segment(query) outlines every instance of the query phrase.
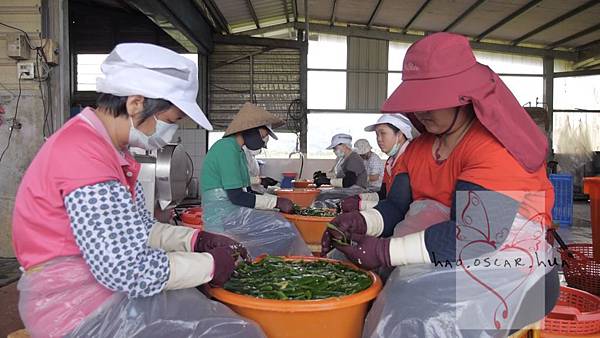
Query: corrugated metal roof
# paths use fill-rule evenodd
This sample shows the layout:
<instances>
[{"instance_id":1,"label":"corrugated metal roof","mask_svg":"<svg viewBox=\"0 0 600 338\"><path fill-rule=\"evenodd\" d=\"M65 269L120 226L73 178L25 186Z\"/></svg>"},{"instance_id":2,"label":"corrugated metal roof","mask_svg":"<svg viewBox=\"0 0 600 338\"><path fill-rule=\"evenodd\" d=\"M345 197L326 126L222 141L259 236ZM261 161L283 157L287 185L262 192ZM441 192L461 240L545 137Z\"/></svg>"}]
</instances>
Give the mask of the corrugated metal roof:
<instances>
[{"instance_id":1,"label":"corrugated metal roof","mask_svg":"<svg viewBox=\"0 0 600 338\"><path fill-rule=\"evenodd\" d=\"M372 26L397 30L404 28L412 18L410 31L434 32L444 30L478 0L404 0L400 1L382 0L381 7L373 18ZM588 2L590 0L543 0L488 34L484 39L510 42L535 29ZM335 1L335 23L366 26L380 0L308 0L310 22L330 22ZM460 22L449 31L475 37L528 4L532 0L489 0L483 2ZM520 42L526 44L549 45L596 25L600 16L600 5L597 4ZM292 21L295 3L301 21L304 17L304 0L250 0L262 27L264 21L266 26L275 19L285 20L287 14ZM235 32L256 28L246 0L220 0L215 2L231 26L236 27ZM584 36L562 43L559 47L576 47L598 39L600 33L596 30ZM419 16L414 16L425 3L427 4Z\"/></svg>"}]
</instances>

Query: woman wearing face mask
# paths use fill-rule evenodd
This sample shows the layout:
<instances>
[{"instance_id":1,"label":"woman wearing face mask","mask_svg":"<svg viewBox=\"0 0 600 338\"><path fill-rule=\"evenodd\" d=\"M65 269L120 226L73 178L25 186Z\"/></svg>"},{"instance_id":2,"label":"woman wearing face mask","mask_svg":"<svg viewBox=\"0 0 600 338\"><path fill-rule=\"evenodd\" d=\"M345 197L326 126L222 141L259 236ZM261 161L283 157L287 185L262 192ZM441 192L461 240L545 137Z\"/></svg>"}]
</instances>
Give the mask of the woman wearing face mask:
<instances>
[{"instance_id":1,"label":"woman wearing face mask","mask_svg":"<svg viewBox=\"0 0 600 338\"><path fill-rule=\"evenodd\" d=\"M16 255L25 272L19 283L20 297L19 310L27 330L34 337L88 336L107 337L157 334L156 329L170 331L168 335L191 336L222 324L230 334L261 336L259 329L219 305L215 305L194 288L209 282L219 286L227 281L235 266L235 256L247 256L245 249L235 241L224 236L157 222L145 208L144 194L138 178L140 166L128 152L130 146L153 151L167 144L177 128L176 122L187 116L206 129L213 129L195 101L198 89L196 67L194 63L168 49L148 44L119 44L108 56L101 66L104 77L97 80L97 89L100 93L97 109L87 108L70 120L45 142L27 170L18 190L13 217L13 243ZM209 325L206 318L212 318L216 321ZM168 323L179 322L177 327Z\"/></svg>"},{"instance_id":2,"label":"woman wearing face mask","mask_svg":"<svg viewBox=\"0 0 600 338\"><path fill-rule=\"evenodd\" d=\"M287 199L268 194L255 194L250 187L252 183L247 164L245 150L257 151L265 147L270 137L277 138L272 129L283 125L283 121L261 107L247 102L241 108L228 127L223 137L213 145L205 157L201 175L201 179L204 225L207 230L226 234L239 241L254 255L265 253L273 255L292 255L309 254L309 250L294 225L273 211L278 210L285 213L291 213L294 204Z\"/></svg>"},{"instance_id":3,"label":"woman wearing face mask","mask_svg":"<svg viewBox=\"0 0 600 338\"><path fill-rule=\"evenodd\" d=\"M251 186L252 190L259 193L263 193L266 192L269 186L273 186L280 183L274 179L270 177L260 177L260 167L259 162L256 157L262 153L262 149L256 150L251 150L244 146L243 147L244 153L245 153L248 170L250 176Z\"/></svg>"},{"instance_id":4,"label":"woman wearing face mask","mask_svg":"<svg viewBox=\"0 0 600 338\"><path fill-rule=\"evenodd\" d=\"M336 219L337 231L328 231L323 241L323 254L333 247L343 252L352 261L367 269L401 267L394 269L367 318L363 337L411 336L460 337L504 337L519 329L544 317L556 304L559 288L556 264L545 264L554 260L554 252L547 231L552 222L553 188L546 176L547 140L496 73L476 60L466 37L448 33L436 33L419 40L408 49L403 64L403 82L383 105L382 112L403 112L423 134L413 141L402 157L402 163L388 196L373 209L343 214ZM351 238L349 245L339 245L331 238ZM408 226L415 226L417 230L403 231ZM439 205L447 209L442 213Z\"/></svg>"},{"instance_id":5,"label":"woman wearing face mask","mask_svg":"<svg viewBox=\"0 0 600 338\"><path fill-rule=\"evenodd\" d=\"M340 133L333 136L330 144L327 148L333 151L336 156L336 163L331 175L334 178L328 178L326 174L319 171L313 174L314 182L318 187L324 184L330 184L337 188L349 188L355 186L366 189L368 185L368 175L363 160L352 148L352 136L347 134Z\"/></svg>"},{"instance_id":6,"label":"woman wearing face mask","mask_svg":"<svg viewBox=\"0 0 600 338\"><path fill-rule=\"evenodd\" d=\"M377 136L377 143L381 150L389 156L385 164L383 180L381 187L377 193L365 193L348 197L341 202L343 212L348 212L358 210L365 210L374 207L380 200L384 200L392 186L393 180L399 170L402 156L412 139L418 136L419 132L415 129L409 119L402 115L398 114L384 114L379 118L375 124L365 127L364 131L375 131Z\"/></svg>"}]
</instances>

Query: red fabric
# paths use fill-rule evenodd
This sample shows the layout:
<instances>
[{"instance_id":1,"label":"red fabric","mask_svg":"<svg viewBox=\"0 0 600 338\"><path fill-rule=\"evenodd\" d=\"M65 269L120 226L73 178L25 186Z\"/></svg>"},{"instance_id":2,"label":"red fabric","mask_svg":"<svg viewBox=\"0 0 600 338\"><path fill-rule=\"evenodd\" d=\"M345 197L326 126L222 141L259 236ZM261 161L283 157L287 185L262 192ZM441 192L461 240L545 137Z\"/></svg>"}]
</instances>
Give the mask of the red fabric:
<instances>
[{"instance_id":1,"label":"red fabric","mask_svg":"<svg viewBox=\"0 0 600 338\"><path fill-rule=\"evenodd\" d=\"M76 255L81 255L71 230L70 223L64 204L64 198L73 191L84 186L112 180L116 180L128 187L133 195L140 165L125 151L125 157L121 156L110 141L104 127L99 130L93 126L102 125L91 108L86 108L82 113L68 122L58 131L47 140L33 160L22 180L17 193L13 215L12 235L15 252L20 264L26 269L56 257Z\"/></svg>"},{"instance_id":2,"label":"red fabric","mask_svg":"<svg viewBox=\"0 0 600 338\"><path fill-rule=\"evenodd\" d=\"M403 81L383 105L381 110L385 113L405 113L422 133L424 129L411 113L455 107L472 103L477 117L481 122L517 160L528 172L533 173L538 171L544 164L548 146L546 138L499 77L487 66L477 63L467 39L460 35L448 33L434 33L416 42L409 48L404 59L402 77Z\"/></svg>"},{"instance_id":3,"label":"red fabric","mask_svg":"<svg viewBox=\"0 0 600 338\"><path fill-rule=\"evenodd\" d=\"M386 161L384 172L384 176L382 181L386 188L386 194L389 194L393 181L395 177L400 171L403 153L394 158L388 158L387 163Z\"/></svg>"},{"instance_id":4,"label":"red fabric","mask_svg":"<svg viewBox=\"0 0 600 338\"><path fill-rule=\"evenodd\" d=\"M436 135L425 133L413 141L404 154L399 170L400 173L406 172L409 174L413 200L432 199L450 207L456 184L458 180L469 182L479 185L489 190L501 192L522 203L520 212L525 216L530 217L541 212L547 213L550 218L554 199L553 187L546 176L545 166L540 167L536 172L531 173L524 170L499 141L476 120L448 158L442 164L437 164L432 155L432 150Z\"/></svg>"}]
</instances>

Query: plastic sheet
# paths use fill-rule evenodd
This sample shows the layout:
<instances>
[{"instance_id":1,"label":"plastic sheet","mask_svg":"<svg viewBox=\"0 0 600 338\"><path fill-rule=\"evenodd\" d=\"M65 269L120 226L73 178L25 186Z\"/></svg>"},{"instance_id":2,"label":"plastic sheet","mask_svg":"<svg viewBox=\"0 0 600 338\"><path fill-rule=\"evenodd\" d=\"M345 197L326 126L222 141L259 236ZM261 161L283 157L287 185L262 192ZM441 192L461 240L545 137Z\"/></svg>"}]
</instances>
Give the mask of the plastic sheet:
<instances>
[{"instance_id":1,"label":"plastic sheet","mask_svg":"<svg viewBox=\"0 0 600 338\"><path fill-rule=\"evenodd\" d=\"M266 337L257 324L236 314L223 304L208 299L196 289L183 289L166 291L152 297L129 299L123 295L114 298L80 326L66 337L133 337L148 338L210 337L218 338L225 337L252 338Z\"/></svg>"},{"instance_id":2,"label":"plastic sheet","mask_svg":"<svg viewBox=\"0 0 600 338\"><path fill-rule=\"evenodd\" d=\"M434 200L419 200L411 203L408 211L406 214L404 219L395 226L394 231L394 237L399 237L424 230L432 225L444 222L450 219L450 208Z\"/></svg>"},{"instance_id":3,"label":"plastic sheet","mask_svg":"<svg viewBox=\"0 0 600 338\"><path fill-rule=\"evenodd\" d=\"M367 192L367 190L361 187L357 186L353 186L348 188L342 188L322 189L320 194L313 203L313 207L320 208L336 208L343 199L347 197L357 195L361 193Z\"/></svg>"},{"instance_id":4,"label":"plastic sheet","mask_svg":"<svg viewBox=\"0 0 600 338\"><path fill-rule=\"evenodd\" d=\"M541 226L518 217L515 221L505 242L496 250L482 256L454 262L437 262L396 267L391 274L369 313L366 320L363 337L497 337L506 337L514 331L539 320L554 306L558 293L557 269L552 267L548 260L553 262L553 249L546 241ZM474 241L473 234L465 233L465 241ZM516 263L516 258L521 258L523 266ZM492 262L491 268L482 262Z\"/></svg>"},{"instance_id":5,"label":"plastic sheet","mask_svg":"<svg viewBox=\"0 0 600 338\"><path fill-rule=\"evenodd\" d=\"M123 293L115 293L105 288L95 280L82 257L71 256L58 258L29 270L21 277L18 286L20 292L19 311L27 330L32 337L216 337L265 337L260 328L253 322L242 318L220 303L211 301L195 289L176 290L163 292L151 297L130 299Z\"/></svg>"},{"instance_id":6,"label":"plastic sheet","mask_svg":"<svg viewBox=\"0 0 600 338\"><path fill-rule=\"evenodd\" d=\"M594 156L590 133L586 124L580 120L577 124L570 120L567 116L567 120L563 127L559 132L559 136L557 144L557 151L556 158L559 163L560 172L570 173L576 175L579 169L592 161Z\"/></svg>"},{"instance_id":7,"label":"plastic sheet","mask_svg":"<svg viewBox=\"0 0 600 338\"><path fill-rule=\"evenodd\" d=\"M311 252L293 223L289 222L277 212L252 209L238 206L231 203L227 197L226 192L220 188L204 192L202 196L204 226L207 231L224 234L242 243L247 249L251 255L255 257L264 253L272 255L299 255L312 256Z\"/></svg>"}]
</instances>

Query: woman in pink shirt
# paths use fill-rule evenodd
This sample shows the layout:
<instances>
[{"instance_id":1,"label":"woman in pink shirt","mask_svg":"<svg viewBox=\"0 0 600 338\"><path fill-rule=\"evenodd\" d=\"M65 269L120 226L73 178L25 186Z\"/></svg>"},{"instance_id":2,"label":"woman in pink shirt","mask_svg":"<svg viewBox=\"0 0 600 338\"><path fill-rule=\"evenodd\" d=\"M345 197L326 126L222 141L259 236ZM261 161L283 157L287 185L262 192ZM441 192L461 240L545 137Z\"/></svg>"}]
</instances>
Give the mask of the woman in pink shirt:
<instances>
[{"instance_id":1,"label":"woman in pink shirt","mask_svg":"<svg viewBox=\"0 0 600 338\"><path fill-rule=\"evenodd\" d=\"M175 122L187 116L206 129L213 129L196 102L198 88L196 67L193 62L165 48L147 44L119 44L101 65L104 78L98 78L97 89L100 93L97 110L86 108L47 140L28 168L18 190L13 217L13 243L16 255L25 271L18 285L20 292L19 311L27 330L34 337L90 336L99 337L128 336L157 336L192 337L214 332L214 336L262 337L262 333L256 325L241 318L222 305L208 300L194 288L207 282L220 286L228 279L234 268L236 255L246 256L246 250L235 241L224 236L157 222L145 208L143 192L138 177L140 166L127 151L129 146L152 150L163 147L170 141L177 128Z\"/></svg>"}]
</instances>

